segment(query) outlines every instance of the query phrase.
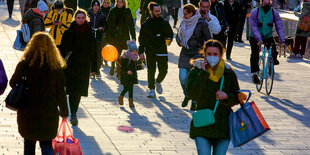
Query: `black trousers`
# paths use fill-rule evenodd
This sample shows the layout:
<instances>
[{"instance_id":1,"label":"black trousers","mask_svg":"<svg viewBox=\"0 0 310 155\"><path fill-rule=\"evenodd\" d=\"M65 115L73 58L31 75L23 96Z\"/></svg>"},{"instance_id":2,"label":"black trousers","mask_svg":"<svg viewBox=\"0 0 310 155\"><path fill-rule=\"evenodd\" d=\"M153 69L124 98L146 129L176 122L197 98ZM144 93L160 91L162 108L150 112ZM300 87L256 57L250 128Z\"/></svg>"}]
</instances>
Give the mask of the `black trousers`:
<instances>
[{"instance_id":1,"label":"black trousers","mask_svg":"<svg viewBox=\"0 0 310 155\"><path fill-rule=\"evenodd\" d=\"M250 37L251 52L250 63L251 69L251 73L258 72L259 70L259 65L258 67L259 59L259 46L257 45L258 41L255 41L257 40L253 37ZM278 60L277 59L278 52L276 50L276 46L272 46L272 56L274 61ZM273 38L268 38L263 40L264 43L274 43L274 42ZM271 48L269 47L271 46L267 46L267 49Z\"/></svg>"},{"instance_id":2,"label":"black trousers","mask_svg":"<svg viewBox=\"0 0 310 155\"><path fill-rule=\"evenodd\" d=\"M178 20L178 16L179 8L175 8L175 9L172 16L174 20L174 27L176 25Z\"/></svg>"},{"instance_id":3,"label":"black trousers","mask_svg":"<svg viewBox=\"0 0 310 155\"><path fill-rule=\"evenodd\" d=\"M52 145L52 140L48 141L40 141L39 144L40 142L40 146L42 154L43 155L54 155L54 153ZM36 141L24 139L24 155L35 155L35 151Z\"/></svg>"},{"instance_id":4,"label":"black trousers","mask_svg":"<svg viewBox=\"0 0 310 155\"><path fill-rule=\"evenodd\" d=\"M213 35L213 39L215 39L219 41L223 44L224 47L226 47L226 43L227 37L228 36L224 35L225 30L226 32L226 27L222 27L221 31L219 31L221 32L215 35Z\"/></svg>"},{"instance_id":5,"label":"black trousers","mask_svg":"<svg viewBox=\"0 0 310 155\"><path fill-rule=\"evenodd\" d=\"M159 73L156 79L157 84L158 83L161 83L164 79L167 74L168 70L168 56L153 56L147 55L147 66L148 72L147 70L148 76L148 88L151 89L155 89L155 81L156 63L158 68Z\"/></svg>"},{"instance_id":6,"label":"black trousers","mask_svg":"<svg viewBox=\"0 0 310 155\"><path fill-rule=\"evenodd\" d=\"M237 29L237 23L233 24L230 24L230 28L228 32L228 42L226 52L226 58L231 58L231 53L234 41L235 35L236 37Z\"/></svg>"},{"instance_id":7,"label":"black trousers","mask_svg":"<svg viewBox=\"0 0 310 155\"><path fill-rule=\"evenodd\" d=\"M133 98L133 84L129 84L131 85L123 85L123 91L121 92L121 96L124 96L128 91L129 93L129 98Z\"/></svg>"},{"instance_id":8,"label":"black trousers","mask_svg":"<svg viewBox=\"0 0 310 155\"><path fill-rule=\"evenodd\" d=\"M241 9L240 14L240 19L238 23L236 38L238 41L242 40L242 36L245 22L247 13L247 9Z\"/></svg>"},{"instance_id":9,"label":"black trousers","mask_svg":"<svg viewBox=\"0 0 310 155\"><path fill-rule=\"evenodd\" d=\"M76 115L76 113L78 109L81 97L80 95L70 95L69 93L69 100L71 115Z\"/></svg>"},{"instance_id":10,"label":"black trousers","mask_svg":"<svg viewBox=\"0 0 310 155\"><path fill-rule=\"evenodd\" d=\"M97 63L97 68L91 69L93 70L91 71L96 70L96 74L100 74L100 70L99 72L101 66L103 63L101 57L102 43L101 42L97 42L96 44L97 48L97 59L92 61L96 61Z\"/></svg>"},{"instance_id":11,"label":"black trousers","mask_svg":"<svg viewBox=\"0 0 310 155\"><path fill-rule=\"evenodd\" d=\"M14 5L14 0L7 0L7 4L9 16L9 18L11 18Z\"/></svg>"},{"instance_id":12,"label":"black trousers","mask_svg":"<svg viewBox=\"0 0 310 155\"><path fill-rule=\"evenodd\" d=\"M293 52L294 50L294 54L299 54L304 55L305 53L306 45L307 41L307 37L300 36L296 36L295 39L294 48Z\"/></svg>"}]
</instances>

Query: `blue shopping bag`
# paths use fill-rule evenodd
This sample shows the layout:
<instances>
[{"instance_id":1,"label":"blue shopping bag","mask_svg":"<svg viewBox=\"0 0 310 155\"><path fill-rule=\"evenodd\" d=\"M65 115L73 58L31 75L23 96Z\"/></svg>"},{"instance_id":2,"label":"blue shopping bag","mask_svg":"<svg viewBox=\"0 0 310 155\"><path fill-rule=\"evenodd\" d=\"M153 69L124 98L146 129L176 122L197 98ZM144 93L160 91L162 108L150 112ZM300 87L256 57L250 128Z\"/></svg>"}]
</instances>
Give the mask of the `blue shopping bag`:
<instances>
[{"instance_id":1,"label":"blue shopping bag","mask_svg":"<svg viewBox=\"0 0 310 155\"><path fill-rule=\"evenodd\" d=\"M26 45L22 40L22 35L21 37L22 34L20 30L17 30L17 34L16 38L14 42L13 48L17 50L23 51L26 46Z\"/></svg>"},{"instance_id":2,"label":"blue shopping bag","mask_svg":"<svg viewBox=\"0 0 310 155\"><path fill-rule=\"evenodd\" d=\"M267 123L260 112L255 103L253 102L246 102L245 104L240 106L242 107L237 110L238 111L232 112L230 113L229 118L230 135L231 141L234 147L242 146L243 145L261 135L270 129ZM247 101L251 95L250 93Z\"/></svg>"}]
</instances>

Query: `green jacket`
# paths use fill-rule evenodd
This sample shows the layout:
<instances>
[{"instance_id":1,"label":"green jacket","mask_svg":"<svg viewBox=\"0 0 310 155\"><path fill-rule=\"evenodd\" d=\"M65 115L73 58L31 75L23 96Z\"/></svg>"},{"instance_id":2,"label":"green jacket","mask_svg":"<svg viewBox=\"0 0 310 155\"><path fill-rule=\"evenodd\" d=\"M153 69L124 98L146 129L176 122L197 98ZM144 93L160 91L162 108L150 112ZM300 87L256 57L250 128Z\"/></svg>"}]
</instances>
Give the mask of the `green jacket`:
<instances>
[{"instance_id":1,"label":"green jacket","mask_svg":"<svg viewBox=\"0 0 310 155\"><path fill-rule=\"evenodd\" d=\"M140 1L138 0L127 0L127 5L128 7L131 11L133 18L134 19L138 18L136 16L137 9L138 10L140 7Z\"/></svg>"},{"instance_id":2,"label":"green jacket","mask_svg":"<svg viewBox=\"0 0 310 155\"><path fill-rule=\"evenodd\" d=\"M191 121L190 128L190 137L194 139L196 137L214 138L218 138L229 139L229 122L228 118L231 111L231 107L238 104L236 91L239 90L239 86L237 77L235 73L232 69L225 67L224 74L225 77L222 91L223 91L228 95L228 99L219 102L217 110L215 113L215 124L205 127L194 127ZM209 79L209 73L201 69L195 67L190 71L186 88L187 93L189 98L197 101L197 109L209 109L213 110L216 102L216 93L220 88L220 84L221 80L214 82Z\"/></svg>"}]
</instances>

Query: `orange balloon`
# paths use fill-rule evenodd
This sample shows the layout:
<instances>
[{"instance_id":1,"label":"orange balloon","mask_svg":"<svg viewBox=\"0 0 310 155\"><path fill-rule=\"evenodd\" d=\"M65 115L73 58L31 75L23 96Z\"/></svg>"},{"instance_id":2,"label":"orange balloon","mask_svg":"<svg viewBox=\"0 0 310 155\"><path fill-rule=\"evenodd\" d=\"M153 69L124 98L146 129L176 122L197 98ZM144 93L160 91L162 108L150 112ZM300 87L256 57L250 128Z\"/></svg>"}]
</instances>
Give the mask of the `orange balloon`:
<instances>
[{"instance_id":1,"label":"orange balloon","mask_svg":"<svg viewBox=\"0 0 310 155\"><path fill-rule=\"evenodd\" d=\"M104 60L111 62L113 62L117 60L118 56L118 52L116 48L112 45L107 45L102 49L102 53L101 53Z\"/></svg>"}]
</instances>

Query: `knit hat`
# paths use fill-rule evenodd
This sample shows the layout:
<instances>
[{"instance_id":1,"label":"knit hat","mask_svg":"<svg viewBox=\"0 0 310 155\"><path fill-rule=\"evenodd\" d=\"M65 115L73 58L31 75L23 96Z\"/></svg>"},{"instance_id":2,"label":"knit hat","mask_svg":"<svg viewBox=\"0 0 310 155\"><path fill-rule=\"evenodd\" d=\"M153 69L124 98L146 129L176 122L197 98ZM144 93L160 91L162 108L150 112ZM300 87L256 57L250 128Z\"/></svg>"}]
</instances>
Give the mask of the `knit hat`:
<instances>
[{"instance_id":1,"label":"knit hat","mask_svg":"<svg viewBox=\"0 0 310 155\"><path fill-rule=\"evenodd\" d=\"M94 5L96 5L100 6L100 2L97 0L93 0L91 3L92 8Z\"/></svg>"},{"instance_id":2,"label":"knit hat","mask_svg":"<svg viewBox=\"0 0 310 155\"><path fill-rule=\"evenodd\" d=\"M54 8L56 9L60 9L64 8L64 4L63 4L62 0L56 0L54 3Z\"/></svg>"},{"instance_id":3,"label":"knit hat","mask_svg":"<svg viewBox=\"0 0 310 155\"><path fill-rule=\"evenodd\" d=\"M40 0L37 4L37 7L39 11L44 12L42 11L47 11L48 9L48 7L44 1Z\"/></svg>"},{"instance_id":4,"label":"knit hat","mask_svg":"<svg viewBox=\"0 0 310 155\"><path fill-rule=\"evenodd\" d=\"M127 43L128 45L128 50L131 52L135 50L138 50L136 43L132 41L131 41Z\"/></svg>"}]
</instances>

